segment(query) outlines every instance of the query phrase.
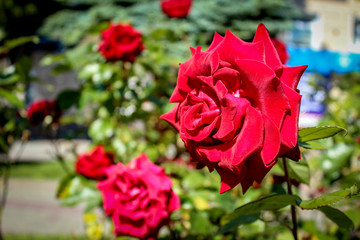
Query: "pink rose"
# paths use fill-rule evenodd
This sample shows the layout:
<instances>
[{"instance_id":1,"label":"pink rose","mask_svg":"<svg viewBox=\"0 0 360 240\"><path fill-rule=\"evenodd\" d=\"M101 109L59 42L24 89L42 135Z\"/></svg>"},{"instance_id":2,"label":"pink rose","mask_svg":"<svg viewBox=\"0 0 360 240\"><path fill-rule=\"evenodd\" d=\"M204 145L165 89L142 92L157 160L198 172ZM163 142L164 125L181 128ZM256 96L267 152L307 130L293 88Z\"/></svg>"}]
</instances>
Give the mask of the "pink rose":
<instances>
[{"instance_id":1,"label":"pink rose","mask_svg":"<svg viewBox=\"0 0 360 240\"><path fill-rule=\"evenodd\" d=\"M131 25L123 24L110 24L109 28L108 28L102 32L102 41L99 46L99 50L105 58L109 61L123 61L134 62L137 56L143 51L144 47L142 40L142 36L140 32L134 29Z\"/></svg>"},{"instance_id":2,"label":"pink rose","mask_svg":"<svg viewBox=\"0 0 360 240\"><path fill-rule=\"evenodd\" d=\"M51 116L52 118L52 122L57 124L62 114L62 112L56 100L50 100L52 101L44 100L40 100L33 103L28 107L27 112L27 116L30 124L33 125L38 125L43 122L46 116Z\"/></svg>"},{"instance_id":3,"label":"pink rose","mask_svg":"<svg viewBox=\"0 0 360 240\"><path fill-rule=\"evenodd\" d=\"M180 202L178 196L171 190L172 184L171 179L168 177L162 168L152 163L144 153L141 156L133 160L126 166L120 163L111 167L107 171L108 178L97 185L101 191L103 198L103 204L106 214L111 215L115 229L115 236L131 236L143 239L156 239L159 231L161 227L169 223L171 213L180 207Z\"/></svg>"},{"instance_id":4,"label":"pink rose","mask_svg":"<svg viewBox=\"0 0 360 240\"><path fill-rule=\"evenodd\" d=\"M111 153L107 153L104 148L104 147L99 145L94 148L90 153L80 154L77 161L75 165L75 168L77 173L86 177L90 179L98 180L98 181L102 180L106 178L106 174L105 169L114 164L114 155Z\"/></svg>"},{"instance_id":5,"label":"pink rose","mask_svg":"<svg viewBox=\"0 0 360 240\"><path fill-rule=\"evenodd\" d=\"M297 144L298 134L298 121L301 96L297 88L300 78L307 66L291 67L283 65L271 41L267 30L264 25L260 23L252 43L242 41L228 30L224 38L216 33L212 43L206 51L201 51L201 46L191 50L194 56L181 65L178 74L177 84L169 101L176 103L172 110L161 117L176 128L190 153L192 161L198 162L199 166L207 166L210 171L217 170L221 177L221 193L229 190L240 183L244 194L255 181L260 183L269 170L277 161L277 157L287 157L294 160L300 160L299 148Z\"/></svg>"},{"instance_id":6,"label":"pink rose","mask_svg":"<svg viewBox=\"0 0 360 240\"><path fill-rule=\"evenodd\" d=\"M287 63L289 59L289 55L287 50L286 47L285 43L275 38L271 38L271 40L275 48L276 49L280 59L283 64L285 64Z\"/></svg>"},{"instance_id":7,"label":"pink rose","mask_svg":"<svg viewBox=\"0 0 360 240\"><path fill-rule=\"evenodd\" d=\"M161 1L161 7L163 12L168 16L172 18L183 18L187 16L191 8L192 0L165 0Z\"/></svg>"}]
</instances>

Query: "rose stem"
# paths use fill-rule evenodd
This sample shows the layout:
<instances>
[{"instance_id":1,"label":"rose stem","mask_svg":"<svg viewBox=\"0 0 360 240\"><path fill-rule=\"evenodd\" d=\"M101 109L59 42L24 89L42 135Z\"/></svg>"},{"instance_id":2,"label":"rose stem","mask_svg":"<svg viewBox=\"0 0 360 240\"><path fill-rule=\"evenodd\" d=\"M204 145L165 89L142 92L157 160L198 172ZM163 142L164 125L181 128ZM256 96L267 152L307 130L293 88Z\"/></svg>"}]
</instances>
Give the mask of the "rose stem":
<instances>
[{"instance_id":1,"label":"rose stem","mask_svg":"<svg viewBox=\"0 0 360 240\"><path fill-rule=\"evenodd\" d=\"M295 206L291 205L291 213L292 221L293 225L292 232L294 239L294 240L298 240L297 231L297 222L296 215ZM288 193L289 195L293 195L291 187L291 182L289 177L287 164L286 159L287 158L282 158L282 162L283 162L285 176L287 184Z\"/></svg>"}]
</instances>

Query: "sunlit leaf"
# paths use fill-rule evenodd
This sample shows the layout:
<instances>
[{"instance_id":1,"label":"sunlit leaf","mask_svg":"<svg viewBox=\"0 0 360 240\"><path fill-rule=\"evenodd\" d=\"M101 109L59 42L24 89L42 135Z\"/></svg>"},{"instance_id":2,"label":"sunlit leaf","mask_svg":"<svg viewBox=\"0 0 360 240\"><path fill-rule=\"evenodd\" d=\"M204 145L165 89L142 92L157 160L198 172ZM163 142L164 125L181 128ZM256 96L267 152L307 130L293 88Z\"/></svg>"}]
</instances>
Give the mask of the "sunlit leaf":
<instances>
[{"instance_id":1,"label":"sunlit leaf","mask_svg":"<svg viewBox=\"0 0 360 240\"><path fill-rule=\"evenodd\" d=\"M22 108L25 106L24 102L19 99L12 91L10 91L3 89L0 88L0 96L3 97L10 103L17 107Z\"/></svg>"},{"instance_id":2,"label":"sunlit leaf","mask_svg":"<svg viewBox=\"0 0 360 240\"><path fill-rule=\"evenodd\" d=\"M65 90L58 94L57 101L61 109L65 110L76 104L78 104L80 96L80 92L77 90L76 90L69 89Z\"/></svg>"},{"instance_id":3,"label":"sunlit leaf","mask_svg":"<svg viewBox=\"0 0 360 240\"><path fill-rule=\"evenodd\" d=\"M71 182L75 177L77 175L70 174L68 175L67 175L61 179L56 192L56 197L62 199L63 199L69 196L69 186Z\"/></svg>"},{"instance_id":4,"label":"sunlit leaf","mask_svg":"<svg viewBox=\"0 0 360 240\"><path fill-rule=\"evenodd\" d=\"M299 130L299 137L298 141L301 142L305 142L326 138L331 137L341 132L345 132L345 136L347 134L347 130L344 128L337 126L321 126L319 127L311 127L303 128Z\"/></svg>"},{"instance_id":5,"label":"sunlit leaf","mask_svg":"<svg viewBox=\"0 0 360 240\"><path fill-rule=\"evenodd\" d=\"M327 148L320 143L315 141L309 141L307 142L299 142L299 146L307 149L310 149L323 150Z\"/></svg>"},{"instance_id":6,"label":"sunlit leaf","mask_svg":"<svg viewBox=\"0 0 360 240\"><path fill-rule=\"evenodd\" d=\"M335 223L341 228L350 230L351 229L354 227L352 220L341 211L335 208L329 206L325 206L317 209L318 210L322 212L331 220Z\"/></svg>"},{"instance_id":7,"label":"sunlit leaf","mask_svg":"<svg viewBox=\"0 0 360 240\"><path fill-rule=\"evenodd\" d=\"M39 38L36 36L24 36L26 37L21 37L14 39L5 41L4 46L0 47L0 53L4 51L8 51L14 48L19 46L30 42L37 43L39 42Z\"/></svg>"},{"instance_id":8,"label":"sunlit leaf","mask_svg":"<svg viewBox=\"0 0 360 240\"><path fill-rule=\"evenodd\" d=\"M51 70L52 74L60 74L71 71L72 69L71 65L67 64L60 64L58 65L57 65Z\"/></svg>"},{"instance_id":9,"label":"sunlit leaf","mask_svg":"<svg viewBox=\"0 0 360 240\"><path fill-rule=\"evenodd\" d=\"M246 204L236 209L231 213L223 217L221 221L222 226L221 229L226 229L220 231L228 231L233 228L238 226L240 224L245 221L253 220L255 216L254 214L259 213L264 210L275 210L280 209L289 205L295 205L302 200L297 196L293 195L281 194L278 195L274 195L263 198Z\"/></svg>"},{"instance_id":10,"label":"sunlit leaf","mask_svg":"<svg viewBox=\"0 0 360 240\"><path fill-rule=\"evenodd\" d=\"M192 211L190 214L191 232L194 234L208 234L211 229L210 230L211 223L209 222L209 218L207 212L205 211Z\"/></svg>"},{"instance_id":11,"label":"sunlit leaf","mask_svg":"<svg viewBox=\"0 0 360 240\"><path fill-rule=\"evenodd\" d=\"M217 233L218 234L222 234L228 232L242 224L248 224L253 222L259 219L260 213L258 212L259 213L254 213L240 216L235 219L231 221L227 224L221 227Z\"/></svg>"},{"instance_id":12,"label":"sunlit leaf","mask_svg":"<svg viewBox=\"0 0 360 240\"><path fill-rule=\"evenodd\" d=\"M108 139L114 134L114 130L115 128L113 124L110 119L101 119L99 118L92 123L89 128L89 133L90 137L96 141L101 141L107 139Z\"/></svg>"},{"instance_id":13,"label":"sunlit leaf","mask_svg":"<svg viewBox=\"0 0 360 240\"><path fill-rule=\"evenodd\" d=\"M15 83L19 80L19 76L15 74L9 76L8 77L2 78L0 78L0 86L10 85Z\"/></svg>"},{"instance_id":14,"label":"sunlit leaf","mask_svg":"<svg viewBox=\"0 0 360 240\"><path fill-rule=\"evenodd\" d=\"M287 164L288 162L289 173L290 177L302 183L304 183L308 185L310 184L310 171L309 166L305 158L303 158L297 162L295 161L288 161Z\"/></svg>"},{"instance_id":15,"label":"sunlit leaf","mask_svg":"<svg viewBox=\"0 0 360 240\"><path fill-rule=\"evenodd\" d=\"M320 196L320 197L310 200L303 200L299 205L301 208L306 209L315 209L335 203L345 198L349 198L351 197L358 196L360 193L360 189L356 186L358 185L353 185L353 186L347 189L341 190L335 192Z\"/></svg>"}]
</instances>

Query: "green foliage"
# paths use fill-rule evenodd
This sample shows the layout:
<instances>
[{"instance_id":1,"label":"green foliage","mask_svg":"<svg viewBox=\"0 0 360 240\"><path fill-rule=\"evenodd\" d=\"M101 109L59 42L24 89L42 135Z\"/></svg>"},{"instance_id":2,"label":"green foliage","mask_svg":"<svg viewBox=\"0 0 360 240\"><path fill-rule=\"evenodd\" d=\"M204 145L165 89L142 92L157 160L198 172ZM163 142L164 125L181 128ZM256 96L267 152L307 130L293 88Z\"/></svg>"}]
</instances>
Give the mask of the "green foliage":
<instances>
[{"instance_id":1,"label":"green foliage","mask_svg":"<svg viewBox=\"0 0 360 240\"><path fill-rule=\"evenodd\" d=\"M77 104L79 100L80 96L80 92L76 90L65 90L60 93L59 93L57 97L57 101L61 109L65 110L68 109L75 104Z\"/></svg>"},{"instance_id":2,"label":"green foliage","mask_svg":"<svg viewBox=\"0 0 360 240\"><path fill-rule=\"evenodd\" d=\"M345 198L358 197L360 193L359 188L355 185L347 189L320 196L320 197L310 200L303 200L295 195L274 195L262 198L248 203L236 209L231 213L222 217L221 222L222 226L218 232L218 234L226 233L242 224L248 224L258 219L259 219L261 211L274 211L285 207L289 205L298 206L303 209L308 210L316 209L324 213L324 214L341 228L348 229L352 229L354 225L351 219L345 215L342 211L328 206Z\"/></svg>"},{"instance_id":3,"label":"green foliage","mask_svg":"<svg viewBox=\"0 0 360 240\"><path fill-rule=\"evenodd\" d=\"M310 183L310 169L305 157L302 157L298 162L292 161L287 161L287 164L290 178L294 179L302 183L309 185ZM279 161L278 164L283 170L283 165L281 161Z\"/></svg>"},{"instance_id":4,"label":"green foliage","mask_svg":"<svg viewBox=\"0 0 360 240\"><path fill-rule=\"evenodd\" d=\"M352 230L354 226L353 222L342 212L335 208L333 208L329 206L324 206L317 209L322 212L327 216L325 217L327 217L337 224L340 228Z\"/></svg>"},{"instance_id":5,"label":"green foliage","mask_svg":"<svg viewBox=\"0 0 360 240\"><path fill-rule=\"evenodd\" d=\"M353 186L347 189L341 190L331 193L324 195L312 200L303 200L299 206L304 209L315 209L332 204L341 200L345 198L349 198L358 196L360 193L360 189L356 186L358 185L353 185Z\"/></svg>"},{"instance_id":6,"label":"green foliage","mask_svg":"<svg viewBox=\"0 0 360 240\"><path fill-rule=\"evenodd\" d=\"M16 234L12 233L13 234L5 234L4 237L5 239L14 240L66 240L73 239L74 236L66 235L62 234L56 235L35 234L19 234L21 233ZM76 240L88 240L88 237L82 236L76 236Z\"/></svg>"},{"instance_id":7,"label":"green foliage","mask_svg":"<svg viewBox=\"0 0 360 240\"><path fill-rule=\"evenodd\" d=\"M0 54L6 53L12 49L22 45L30 42L34 43L38 43L39 42L39 38L36 36L26 36L24 37L20 37L12 40L8 40L4 42L4 45L0 47Z\"/></svg>"},{"instance_id":8,"label":"green foliage","mask_svg":"<svg viewBox=\"0 0 360 240\"><path fill-rule=\"evenodd\" d=\"M341 132L345 132L345 136L347 134L347 130L341 127L337 126L321 126L319 127L311 127L303 128L299 130L299 142L305 142L326 138L331 137Z\"/></svg>"},{"instance_id":9,"label":"green foliage","mask_svg":"<svg viewBox=\"0 0 360 240\"><path fill-rule=\"evenodd\" d=\"M35 162L25 163L21 163L13 164L11 168L11 177L17 178L38 179L59 179L64 177L64 172L60 165L54 160L49 160L49 162L41 162L33 163ZM73 162L67 162L67 166L71 169L73 164L71 163Z\"/></svg>"},{"instance_id":10,"label":"green foliage","mask_svg":"<svg viewBox=\"0 0 360 240\"><path fill-rule=\"evenodd\" d=\"M11 144L22 136L26 125L26 121L22 114L25 107L24 99L24 92L27 84L38 79L30 76L30 71L32 66L32 62L30 58L26 56L22 56L15 64L11 65L2 64L0 70L0 153L7 153ZM38 41L38 37L23 37L5 41L3 46L0 46L0 54L5 54L12 49L27 43L30 42L34 42Z\"/></svg>"},{"instance_id":11,"label":"green foliage","mask_svg":"<svg viewBox=\"0 0 360 240\"><path fill-rule=\"evenodd\" d=\"M95 182L86 180L84 177L77 175L66 175L61 181L59 186L57 190L57 197L61 200L61 204L65 206L73 206L82 202L86 202L85 212L88 212L101 205L102 201L101 193L96 189Z\"/></svg>"},{"instance_id":12,"label":"green foliage","mask_svg":"<svg viewBox=\"0 0 360 240\"><path fill-rule=\"evenodd\" d=\"M212 37L212 33L216 31L222 34L228 29L233 31L242 38L251 39L256 28L259 22L264 22L272 33L291 28L291 19L302 16L301 13L292 1L278 0L274 1L262 0L253 1L249 0L236 1L212 0L214 1L200 0L194 1L191 12L187 18L183 19L169 19L162 13L158 0L146 1L91 1L87 0L76 3L70 2L66 3L72 7L81 4L88 7L88 11L70 10L68 9L60 11L48 18L40 30L40 33L48 36L54 39L58 39L67 45L74 45L83 39L87 32L92 30L95 26L104 21L120 22L129 22L149 36L153 33L167 33L169 36L168 40L177 41L182 39L178 37L182 35L197 34L202 33L203 37L196 39L196 43L207 42ZM68 1L60 1L65 3Z\"/></svg>"},{"instance_id":13,"label":"green foliage","mask_svg":"<svg viewBox=\"0 0 360 240\"><path fill-rule=\"evenodd\" d=\"M277 210L285 207L289 205L297 205L297 201L301 201L299 197L294 195L289 195L283 194L281 195L274 195L262 198L263 199L256 200L242 206L238 208L230 214L224 216L221 221L223 226L221 227L220 232L221 233L225 232L238 226L239 224L251 222L256 216L258 217L260 212L266 210Z\"/></svg>"}]
</instances>

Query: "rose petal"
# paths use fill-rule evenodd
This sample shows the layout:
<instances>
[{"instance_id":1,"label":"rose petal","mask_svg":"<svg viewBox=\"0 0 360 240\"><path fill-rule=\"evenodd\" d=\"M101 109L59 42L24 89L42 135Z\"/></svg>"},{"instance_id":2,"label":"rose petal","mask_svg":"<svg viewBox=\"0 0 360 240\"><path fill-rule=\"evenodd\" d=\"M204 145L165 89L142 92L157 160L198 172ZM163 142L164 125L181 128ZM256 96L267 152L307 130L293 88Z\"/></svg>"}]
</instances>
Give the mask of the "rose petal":
<instances>
[{"instance_id":1,"label":"rose petal","mask_svg":"<svg viewBox=\"0 0 360 240\"><path fill-rule=\"evenodd\" d=\"M172 212L180 208L180 199L172 190L170 200L168 207L168 211L171 212Z\"/></svg>"},{"instance_id":2,"label":"rose petal","mask_svg":"<svg viewBox=\"0 0 360 240\"><path fill-rule=\"evenodd\" d=\"M180 104L178 102L169 112L164 114L159 117L169 123L178 131L180 130L180 126L178 122L178 119L176 118L178 109Z\"/></svg>"},{"instance_id":3,"label":"rose petal","mask_svg":"<svg viewBox=\"0 0 360 240\"><path fill-rule=\"evenodd\" d=\"M298 136L298 124L300 107L301 95L296 92L289 87L284 84L283 85L283 89L289 100L291 108L291 112L288 113L285 118L283 124L281 128L281 135L282 145L281 149L280 154L283 154L291 149L296 147L297 146ZM297 152L296 155L298 155Z\"/></svg>"},{"instance_id":4,"label":"rose petal","mask_svg":"<svg viewBox=\"0 0 360 240\"><path fill-rule=\"evenodd\" d=\"M264 125L265 130L264 143L263 147L261 151L261 157L263 161L264 165L268 167L274 165L276 162L276 158L279 152L280 148L281 139L280 135L280 131L278 127L274 124L270 118L265 115L263 115Z\"/></svg>"},{"instance_id":5,"label":"rose petal","mask_svg":"<svg viewBox=\"0 0 360 240\"><path fill-rule=\"evenodd\" d=\"M214 50L214 51L218 52L221 61L229 62L234 66L236 65L235 60L240 59L251 59L260 61L265 62L265 51L264 46L262 42L249 43L242 40L237 37L231 32L228 29L225 36L223 39Z\"/></svg>"},{"instance_id":6,"label":"rose petal","mask_svg":"<svg viewBox=\"0 0 360 240\"><path fill-rule=\"evenodd\" d=\"M169 100L169 103L179 102L183 101L186 97L187 95L188 94L178 88L178 86L175 86L175 88Z\"/></svg>"},{"instance_id":7,"label":"rose petal","mask_svg":"<svg viewBox=\"0 0 360 240\"><path fill-rule=\"evenodd\" d=\"M271 40L268 31L264 25L260 23L257 29L254 37L253 42L263 42L263 43L265 47L265 57L266 65L270 66L279 78L280 75L281 77L282 69L283 65L279 57L278 53Z\"/></svg>"},{"instance_id":8,"label":"rose petal","mask_svg":"<svg viewBox=\"0 0 360 240\"><path fill-rule=\"evenodd\" d=\"M307 65L302 66L290 67L284 65L283 72L280 78L281 81L289 87L294 90L296 90L300 79L307 67Z\"/></svg>"},{"instance_id":9,"label":"rose petal","mask_svg":"<svg viewBox=\"0 0 360 240\"><path fill-rule=\"evenodd\" d=\"M232 68L227 67L223 67L216 71L213 76L214 78L219 80L225 84L227 88L228 89L232 91L230 92L235 92L239 90L240 88L240 76L238 71Z\"/></svg>"},{"instance_id":10,"label":"rose petal","mask_svg":"<svg viewBox=\"0 0 360 240\"><path fill-rule=\"evenodd\" d=\"M219 121L219 116L217 116L211 124L207 125L200 126L199 128L195 129L192 131L188 129L185 129L184 125L183 124L180 133L180 139L181 137L184 141L187 139L193 140L196 141L201 141L208 137L215 127L218 125ZM186 117L185 115L182 121L183 122L187 122Z\"/></svg>"},{"instance_id":11,"label":"rose petal","mask_svg":"<svg viewBox=\"0 0 360 240\"><path fill-rule=\"evenodd\" d=\"M263 120L259 112L252 107L248 107L246 115L242 129L238 136L232 141L228 143L223 144L214 146L199 146L198 148L199 152L206 156L208 160L214 162L218 162L218 167L233 172L235 168L239 175L242 171L242 167L245 162L244 160L252 154L262 148L263 140L263 133L264 131ZM226 189L225 184L223 189ZM229 183L226 184L230 186Z\"/></svg>"},{"instance_id":12,"label":"rose petal","mask_svg":"<svg viewBox=\"0 0 360 240\"><path fill-rule=\"evenodd\" d=\"M226 169L218 167L216 169L219 174L221 178L220 194L230 190L240 183L245 176L247 170L245 166L242 166L241 169L241 173L235 173L234 171L230 171Z\"/></svg>"},{"instance_id":13,"label":"rose petal","mask_svg":"<svg viewBox=\"0 0 360 240\"><path fill-rule=\"evenodd\" d=\"M242 118L245 114L247 107L251 104L247 100L243 98L239 98L235 97L229 94L222 100L221 117L221 121L219 129L217 133L212 137L224 141L228 141L232 139L240 127Z\"/></svg>"},{"instance_id":14,"label":"rose petal","mask_svg":"<svg viewBox=\"0 0 360 240\"><path fill-rule=\"evenodd\" d=\"M219 34L216 32L215 32L212 43L211 43L209 47L206 51L207 52L209 52L218 46L219 44L223 39L223 37Z\"/></svg>"},{"instance_id":15,"label":"rose petal","mask_svg":"<svg viewBox=\"0 0 360 240\"><path fill-rule=\"evenodd\" d=\"M247 170L246 175L242 181L241 180L242 190L243 194L245 194L249 187L253 185L254 181L261 183L266 174L270 171L271 167L266 167L264 164L259 152L257 152L247 159L246 163L245 167L246 166Z\"/></svg>"},{"instance_id":16,"label":"rose petal","mask_svg":"<svg viewBox=\"0 0 360 240\"><path fill-rule=\"evenodd\" d=\"M248 98L252 106L259 109L262 113L270 118L274 122L276 126L281 127L282 124L285 117L285 113L290 109L289 101L282 88L281 82L276 76L272 69L271 69L265 64L258 61L250 60L236 60L237 64L239 68L239 71L242 77L243 84L242 85L242 91L240 92L240 96Z\"/></svg>"}]
</instances>

